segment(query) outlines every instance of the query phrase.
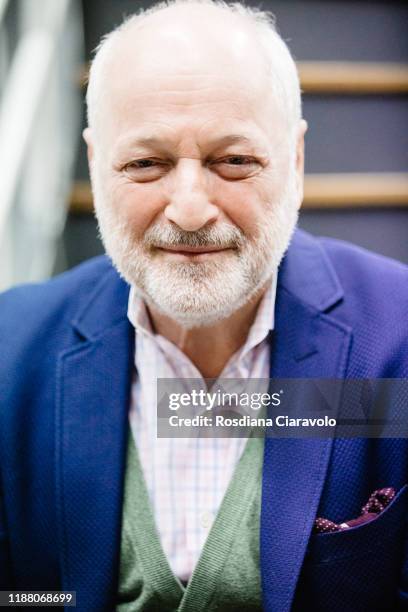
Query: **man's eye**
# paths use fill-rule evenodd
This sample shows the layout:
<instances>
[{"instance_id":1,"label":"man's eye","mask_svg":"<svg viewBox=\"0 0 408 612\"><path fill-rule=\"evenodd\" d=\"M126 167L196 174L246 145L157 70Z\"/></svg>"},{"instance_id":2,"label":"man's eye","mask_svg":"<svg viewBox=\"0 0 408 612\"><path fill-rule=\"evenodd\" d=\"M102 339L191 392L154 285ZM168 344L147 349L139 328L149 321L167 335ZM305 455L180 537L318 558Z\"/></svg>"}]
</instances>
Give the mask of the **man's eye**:
<instances>
[{"instance_id":1,"label":"man's eye","mask_svg":"<svg viewBox=\"0 0 408 612\"><path fill-rule=\"evenodd\" d=\"M126 175L132 180L139 182L146 182L159 179L166 172L167 165L164 161L148 158L135 160L127 164L123 169Z\"/></svg>"},{"instance_id":2,"label":"man's eye","mask_svg":"<svg viewBox=\"0 0 408 612\"><path fill-rule=\"evenodd\" d=\"M212 165L214 170L223 178L227 180L242 180L254 175L260 169L260 165L258 161L252 157L240 155L232 155L215 161Z\"/></svg>"},{"instance_id":3,"label":"man's eye","mask_svg":"<svg viewBox=\"0 0 408 612\"><path fill-rule=\"evenodd\" d=\"M232 156L224 159L223 162L226 163L233 165L242 165L254 162L255 161L251 158L243 156Z\"/></svg>"},{"instance_id":4,"label":"man's eye","mask_svg":"<svg viewBox=\"0 0 408 612\"><path fill-rule=\"evenodd\" d=\"M153 167L157 165L156 161L152 159L140 159L142 160L137 160L132 162L125 167L128 168L135 168L140 169L149 168Z\"/></svg>"}]
</instances>

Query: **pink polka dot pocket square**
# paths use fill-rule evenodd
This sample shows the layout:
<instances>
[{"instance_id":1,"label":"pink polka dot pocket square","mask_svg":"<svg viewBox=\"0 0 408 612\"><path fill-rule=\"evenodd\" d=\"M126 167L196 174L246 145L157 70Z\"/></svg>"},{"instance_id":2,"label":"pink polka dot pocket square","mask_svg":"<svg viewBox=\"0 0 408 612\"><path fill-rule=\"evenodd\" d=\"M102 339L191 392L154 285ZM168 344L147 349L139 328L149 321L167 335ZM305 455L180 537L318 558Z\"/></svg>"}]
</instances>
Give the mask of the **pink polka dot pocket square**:
<instances>
[{"instance_id":1,"label":"pink polka dot pocket square","mask_svg":"<svg viewBox=\"0 0 408 612\"><path fill-rule=\"evenodd\" d=\"M391 487L375 490L370 496L366 504L362 507L360 516L356 518L347 520L339 524L325 518L320 517L315 519L313 530L314 534L330 533L333 532L343 531L371 521L377 517L390 503L394 498L396 494L395 490Z\"/></svg>"}]
</instances>

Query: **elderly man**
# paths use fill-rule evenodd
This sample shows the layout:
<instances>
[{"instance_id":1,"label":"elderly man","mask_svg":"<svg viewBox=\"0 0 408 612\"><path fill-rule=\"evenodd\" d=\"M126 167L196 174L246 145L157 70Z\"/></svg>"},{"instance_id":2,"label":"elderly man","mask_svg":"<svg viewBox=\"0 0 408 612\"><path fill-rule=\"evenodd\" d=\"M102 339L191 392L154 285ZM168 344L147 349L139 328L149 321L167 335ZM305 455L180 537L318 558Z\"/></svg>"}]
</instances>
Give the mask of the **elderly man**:
<instances>
[{"instance_id":1,"label":"elderly man","mask_svg":"<svg viewBox=\"0 0 408 612\"><path fill-rule=\"evenodd\" d=\"M107 254L42 285L18 288L2 296L0 304L0 392L1 412L0 583L1 589L75 591L79 610L297 610L364 611L408 608L406 537L408 455L405 440L390 439L158 438L156 434L156 382L158 378L402 378L408 374L406 272L403 266L351 246L294 231L302 198L305 121L301 117L300 90L294 62L268 14L240 6L209 1L171 2L132 17L102 41L91 67L87 99L89 126L85 131L97 218ZM384 497L394 490L392 502L370 501L370 521L348 530L345 521L359 515L372 490L386 487Z\"/></svg>"}]
</instances>

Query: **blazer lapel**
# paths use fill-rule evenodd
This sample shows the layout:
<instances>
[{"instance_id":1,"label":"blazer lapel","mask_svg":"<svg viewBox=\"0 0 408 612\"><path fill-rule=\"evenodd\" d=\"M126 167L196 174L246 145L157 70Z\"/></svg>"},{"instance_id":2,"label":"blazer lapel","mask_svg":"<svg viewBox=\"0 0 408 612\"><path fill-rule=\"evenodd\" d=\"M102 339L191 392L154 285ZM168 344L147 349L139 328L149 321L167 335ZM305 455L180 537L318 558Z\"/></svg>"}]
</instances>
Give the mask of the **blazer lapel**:
<instances>
[{"instance_id":1,"label":"blazer lapel","mask_svg":"<svg viewBox=\"0 0 408 612\"><path fill-rule=\"evenodd\" d=\"M286 612L290 610L307 545L323 488L332 445L332 439L281 439L266 437L265 442L261 520L261 566L264 607L266 611ZM272 339L271 354L271 378L344 378L351 336L351 330L323 312L343 298L341 288L329 262L314 240L300 233L295 238L294 243L284 261L280 271L277 298L275 328Z\"/></svg>"},{"instance_id":2,"label":"blazer lapel","mask_svg":"<svg viewBox=\"0 0 408 612\"><path fill-rule=\"evenodd\" d=\"M60 355L56 415L56 459L57 507L60 530L60 554L62 569L62 590L77 590L77 607L82 610L113 609L116 595L119 561L121 517L129 402L133 356L133 332L126 315L128 289L113 270L97 287L89 302L73 323L77 334L77 343Z\"/></svg>"}]
</instances>

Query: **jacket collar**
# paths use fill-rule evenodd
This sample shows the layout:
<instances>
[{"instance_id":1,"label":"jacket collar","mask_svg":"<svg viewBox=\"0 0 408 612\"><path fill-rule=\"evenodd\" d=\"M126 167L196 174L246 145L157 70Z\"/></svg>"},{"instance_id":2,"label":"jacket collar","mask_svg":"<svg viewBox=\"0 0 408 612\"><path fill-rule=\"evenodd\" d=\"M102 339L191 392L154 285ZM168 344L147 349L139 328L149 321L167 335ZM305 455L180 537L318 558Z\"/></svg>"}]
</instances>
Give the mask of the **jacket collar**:
<instances>
[{"instance_id":1,"label":"jacket collar","mask_svg":"<svg viewBox=\"0 0 408 612\"><path fill-rule=\"evenodd\" d=\"M82 338L92 341L104 333L119 322L126 319L129 291L129 285L122 279L114 268L109 264L108 270L98 282L96 282L94 289L90 294L87 299L83 300L76 314L72 320L72 324L74 328Z\"/></svg>"},{"instance_id":2,"label":"jacket collar","mask_svg":"<svg viewBox=\"0 0 408 612\"><path fill-rule=\"evenodd\" d=\"M329 258L318 239L298 229L294 234L292 241L279 269L278 282L278 287L283 288L290 293L297 299L320 311L325 311L333 306L343 298L343 290L337 275Z\"/></svg>"}]
</instances>

